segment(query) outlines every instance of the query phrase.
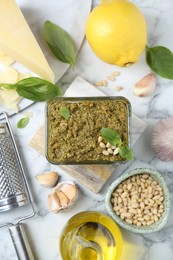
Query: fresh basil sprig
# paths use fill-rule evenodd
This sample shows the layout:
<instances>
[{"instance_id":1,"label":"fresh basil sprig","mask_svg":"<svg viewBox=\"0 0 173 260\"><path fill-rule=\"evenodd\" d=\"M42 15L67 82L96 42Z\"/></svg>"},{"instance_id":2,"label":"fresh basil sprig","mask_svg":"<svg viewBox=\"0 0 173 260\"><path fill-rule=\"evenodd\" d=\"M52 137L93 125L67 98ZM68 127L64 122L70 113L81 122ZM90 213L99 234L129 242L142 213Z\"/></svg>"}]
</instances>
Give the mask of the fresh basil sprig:
<instances>
[{"instance_id":1,"label":"fresh basil sprig","mask_svg":"<svg viewBox=\"0 0 173 260\"><path fill-rule=\"evenodd\" d=\"M120 140L120 134L117 132L109 128L102 128L101 130L101 134L103 138L113 146L117 146L115 145L119 144Z\"/></svg>"},{"instance_id":2,"label":"fresh basil sprig","mask_svg":"<svg viewBox=\"0 0 173 260\"><path fill-rule=\"evenodd\" d=\"M125 146L120 146L119 149L119 153L121 157L126 159L129 160L133 160L133 155L132 151L129 147Z\"/></svg>"},{"instance_id":3,"label":"fresh basil sprig","mask_svg":"<svg viewBox=\"0 0 173 260\"><path fill-rule=\"evenodd\" d=\"M6 89L16 89L17 93L22 97L29 99L33 101L46 101L53 97L61 96L62 94L61 88L43 79L35 77L29 77L31 78L27 78L20 81L15 84L0 84L0 86Z\"/></svg>"},{"instance_id":4,"label":"fresh basil sprig","mask_svg":"<svg viewBox=\"0 0 173 260\"><path fill-rule=\"evenodd\" d=\"M55 56L62 62L71 64L72 68L74 68L75 60L75 47L73 42L69 34L60 27L49 21L44 22L43 35L49 47Z\"/></svg>"},{"instance_id":5,"label":"fresh basil sprig","mask_svg":"<svg viewBox=\"0 0 173 260\"><path fill-rule=\"evenodd\" d=\"M133 160L133 154L132 150L127 146L123 144L125 143L121 140L120 134L116 131L113 130L109 128L102 128L101 130L101 134L103 138L113 146L115 146L119 147L119 153L122 158L129 160Z\"/></svg>"},{"instance_id":6,"label":"fresh basil sprig","mask_svg":"<svg viewBox=\"0 0 173 260\"><path fill-rule=\"evenodd\" d=\"M67 120L69 119L70 115L70 113L69 109L65 107L61 107L60 109L60 113L63 118Z\"/></svg>"},{"instance_id":7,"label":"fresh basil sprig","mask_svg":"<svg viewBox=\"0 0 173 260\"><path fill-rule=\"evenodd\" d=\"M160 76L169 79L173 79L173 53L168 49L162 46L158 46L150 48L147 45L146 50L146 59L147 63L152 70L153 71Z\"/></svg>"},{"instance_id":8,"label":"fresh basil sprig","mask_svg":"<svg viewBox=\"0 0 173 260\"><path fill-rule=\"evenodd\" d=\"M18 128L22 128L27 127L25 126L29 123L29 119L31 119L27 116L23 118L22 118L18 121L17 126Z\"/></svg>"}]
</instances>

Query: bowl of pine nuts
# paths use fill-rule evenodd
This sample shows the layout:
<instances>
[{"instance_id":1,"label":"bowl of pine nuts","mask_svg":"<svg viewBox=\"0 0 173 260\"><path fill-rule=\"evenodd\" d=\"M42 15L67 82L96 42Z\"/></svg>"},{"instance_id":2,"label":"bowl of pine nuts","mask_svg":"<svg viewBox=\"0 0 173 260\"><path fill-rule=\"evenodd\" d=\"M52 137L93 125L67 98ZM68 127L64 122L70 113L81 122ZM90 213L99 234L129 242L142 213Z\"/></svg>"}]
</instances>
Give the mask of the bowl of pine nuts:
<instances>
[{"instance_id":1,"label":"bowl of pine nuts","mask_svg":"<svg viewBox=\"0 0 173 260\"><path fill-rule=\"evenodd\" d=\"M147 168L136 168L127 173L124 174L114 181L110 187L106 195L106 208L111 217L122 227L126 229L135 233L149 233L157 231L163 228L166 224L168 219L170 208L170 204L169 191L161 174L157 171L153 169Z\"/></svg>"}]
</instances>

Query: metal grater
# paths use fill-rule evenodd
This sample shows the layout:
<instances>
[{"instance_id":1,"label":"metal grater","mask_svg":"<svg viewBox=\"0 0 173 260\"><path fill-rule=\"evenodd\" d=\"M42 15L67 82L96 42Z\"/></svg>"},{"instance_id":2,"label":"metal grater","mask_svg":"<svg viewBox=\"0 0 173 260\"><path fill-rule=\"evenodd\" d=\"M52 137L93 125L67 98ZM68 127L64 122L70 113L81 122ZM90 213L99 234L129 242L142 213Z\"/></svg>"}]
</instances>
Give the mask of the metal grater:
<instances>
[{"instance_id":1,"label":"metal grater","mask_svg":"<svg viewBox=\"0 0 173 260\"><path fill-rule=\"evenodd\" d=\"M15 141L8 117L5 112L0 112L0 116L4 118L0 120L0 213L9 210L28 204L30 204L32 208L32 213L26 216L21 217L17 221L2 223L0 227L8 226L11 237L19 260L34 260L34 259L27 237L23 226L20 222L25 220L34 216L36 212L35 211L34 206L31 199L31 195L27 183L24 170L17 147Z\"/></svg>"},{"instance_id":2,"label":"metal grater","mask_svg":"<svg viewBox=\"0 0 173 260\"><path fill-rule=\"evenodd\" d=\"M0 212L8 210L24 205L28 203L28 199L26 195L26 192L24 188L23 181L21 177L21 170L20 163L21 163L17 155L13 141L13 139L10 133L10 130L7 123L2 123L4 124L0 124Z\"/></svg>"}]
</instances>

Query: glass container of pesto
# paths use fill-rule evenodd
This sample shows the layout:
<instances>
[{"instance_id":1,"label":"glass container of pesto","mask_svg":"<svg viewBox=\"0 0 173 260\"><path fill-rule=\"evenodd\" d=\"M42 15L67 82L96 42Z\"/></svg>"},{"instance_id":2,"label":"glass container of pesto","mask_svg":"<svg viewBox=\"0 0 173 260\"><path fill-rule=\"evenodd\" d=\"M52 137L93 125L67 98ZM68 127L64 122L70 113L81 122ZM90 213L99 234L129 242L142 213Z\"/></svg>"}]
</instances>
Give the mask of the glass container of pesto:
<instances>
[{"instance_id":1,"label":"glass container of pesto","mask_svg":"<svg viewBox=\"0 0 173 260\"><path fill-rule=\"evenodd\" d=\"M120 135L122 140L126 146L130 147L130 127L131 107L130 102L125 98L120 96L118 97L86 97L74 98L60 97L49 100L46 105L46 156L49 162L55 164L95 164L120 163L127 162L119 154L115 155L111 154L107 155L103 154L103 150L100 146L98 139L101 134L101 128L109 128L117 131Z\"/></svg>"}]
</instances>

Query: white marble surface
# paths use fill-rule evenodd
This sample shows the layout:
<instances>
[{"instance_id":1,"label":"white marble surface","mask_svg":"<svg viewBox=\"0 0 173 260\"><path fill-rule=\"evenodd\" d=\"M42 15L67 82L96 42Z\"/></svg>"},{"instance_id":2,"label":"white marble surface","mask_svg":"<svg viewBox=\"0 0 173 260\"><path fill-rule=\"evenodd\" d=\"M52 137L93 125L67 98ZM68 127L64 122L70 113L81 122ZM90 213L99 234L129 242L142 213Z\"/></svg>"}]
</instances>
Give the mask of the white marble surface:
<instances>
[{"instance_id":1,"label":"white marble surface","mask_svg":"<svg viewBox=\"0 0 173 260\"><path fill-rule=\"evenodd\" d=\"M47 196L50 190L39 186L35 179L35 175L42 172L50 170L57 170L60 174L60 180L72 180L69 176L57 167L48 163L45 158L28 146L28 141L38 128L44 121L44 103L37 103L11 118L14 131L21 154L26 166L27 174L33 197L38 214L32 219L27 221L26 225L34 252L37 260L61 260L59 253L58 239L64 224L73 214L86 210L96 210L106 212L104 202L105 194L111 182L124 171L130 165L122 165L112 176L108 181L99 194L94 194L83 187L79 184L79 198L76 204L68 211L55 214L48 212L47 207ZM120 94L126 97L131 101L133 112L147 123L147 128L134 147L135 160L130 167L137 167L141 163L147 163L161 172L169 188L172 205L173 205L173 180L172 176L173 162L162 162L156 158L151 149L151 130L154 125L160 118L164 118L173 115L173 104L172 100L173 90L171 81L157 77L157 86L155 92L151 96L143 98L135 97L132 92L132 87L136 81L150 71L145 61L145 55L143 54L137 63L129 68L120 68L106 64L98 59L93 53L85 39L81 49L77 57L75 71L69 69L63 77L61 81L65 89L73 80L78 75L82 77L91 83L103 79L115 70L122 71L116 82L109 82L108 87L104 88L104 92L109 95L116 95ZM122 230L124 239L130 244L130 249L132 257L123 256L124 260L173 260L173 221L171 217L173 213L171 208L169 220L166 226L160 231L152 234L144 235L138 235ZM163 1L159 0L147 0L143 1L135 0L134 2L141 8L146 18L148 29L148 45L163 45L171 49L173 45L172 28L173 4L172 0ZM0 259L5 260L17 260L9 235L8 230L5 228L0 231ZM26 112L33 112L33 117L30 121L27 127L21 130L16 128L16 124L20 118L24 116ZM115 85L122 85L123 89L119 94L114 90ZM6 219L12 217L10 212L4 215ZM94 6L100 1L94 0ZM24 212L21 208L20 214ZM1 221L4 218L0 216Z\"/></svg>"}]
</instances>

